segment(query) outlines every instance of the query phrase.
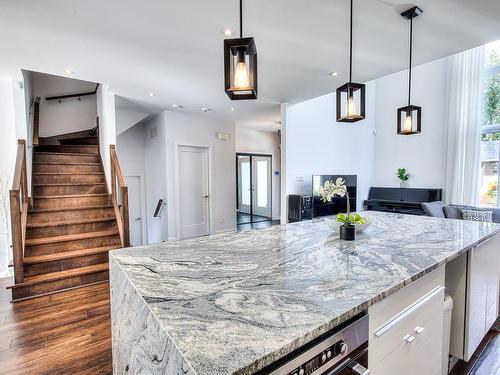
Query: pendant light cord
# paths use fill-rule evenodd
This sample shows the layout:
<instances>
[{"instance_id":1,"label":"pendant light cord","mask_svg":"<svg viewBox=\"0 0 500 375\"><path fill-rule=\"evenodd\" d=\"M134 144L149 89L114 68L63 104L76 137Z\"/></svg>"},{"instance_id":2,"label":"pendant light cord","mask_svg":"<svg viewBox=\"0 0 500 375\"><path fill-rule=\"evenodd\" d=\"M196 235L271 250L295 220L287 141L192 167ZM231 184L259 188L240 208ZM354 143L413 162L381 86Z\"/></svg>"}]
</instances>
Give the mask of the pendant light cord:
<instances>
[{"instance_id":1,"label":"pendant light cord","mask_svg":"<svg viewBox=\"0 0 500 375\"><path fill-rule=\"evenodd\" d=\"M242 0L240 0L240 7L239 11L240 15L240 38L242 38L243 32L243 23L242 19L243 17L242 4Z\"/></svg>"},{"instance_id":2,"label":"pendant light cord","mask_svg":"<svg viewBox=\"0 0 500 375\"><path fill-rule=\"evenodd\" d=\"M350 59L349 78L349 82L352 82L352 58L353 38L353 0L351 0L350 3Z\"/></svg>"},{"instance_id":3,"label":"pendant light cord","mask_svg":"<svg viewBox=\"0 0 500 375\"><path fill-rule=\"evenodd\" d=\"M410 21L410 42L409 61L409 77L408 96L408 106L410 106L411 100L411 94L412 74L412 54L413 34L413 18L411 18Z\"/></svg>"}]
</instances>

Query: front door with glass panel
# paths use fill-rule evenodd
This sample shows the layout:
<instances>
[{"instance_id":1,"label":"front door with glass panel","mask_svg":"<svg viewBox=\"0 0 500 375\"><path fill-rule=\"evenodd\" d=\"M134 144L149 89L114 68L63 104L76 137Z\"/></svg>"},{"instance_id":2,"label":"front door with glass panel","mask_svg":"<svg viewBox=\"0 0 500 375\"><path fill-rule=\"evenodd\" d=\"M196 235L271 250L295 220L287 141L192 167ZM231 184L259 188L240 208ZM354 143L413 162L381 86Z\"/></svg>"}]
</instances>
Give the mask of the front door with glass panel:
<instances>
[{"instance_id":1,"label":"front door with glass panel","mask_svg":"<svg viewBox=\"0 0 500 375\"><path fill-rule=\"evenodd\" d=\"M250 154L237 154L237 224L244 224L270 220L272 219L272 159L270 155Z\"/></svg>"}]
</instances>

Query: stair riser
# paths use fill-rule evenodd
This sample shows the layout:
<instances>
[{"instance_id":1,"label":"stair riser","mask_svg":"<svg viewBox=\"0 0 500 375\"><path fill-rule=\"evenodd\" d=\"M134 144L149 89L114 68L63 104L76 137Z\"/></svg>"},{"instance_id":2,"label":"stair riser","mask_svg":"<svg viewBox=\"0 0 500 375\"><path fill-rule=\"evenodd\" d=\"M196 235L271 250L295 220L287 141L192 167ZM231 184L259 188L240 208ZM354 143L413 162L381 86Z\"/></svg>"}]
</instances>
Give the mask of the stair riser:
<instances>
[{"instance_id":1,"label":"stair riser","mask_svg":"<svg viewBox=\"0 0 500 375\"><path fill-rule=\"evenodd\" d=\"M109 204L109 195L103 196L95 196L73 197L46 198L34 198L34 205L35 209L63 208L77 208L90 207Z\"/></svg>"},{"instance_id":2,"label":"stair riser","mask_svg":"<svg viewBox=\"0 0 500 375\"><path fill-rule=\"evenodd\" d=\"M115 245L120 245L120 239L118 235L102 237L95 238L76 240L45 244L25 246L25 256L34 256L48 254L52 254L58 252L77 250L100 247Z\"/></svg>"},{"instance_id":3,"label":"stair riser","mask_svg":"<svg viewBox=\"0 0 500 375\"><path fill-rule=\"evenodd\" d=\"M116 223L114 217L112 220L103 222L97 222L81 224L69 225L58 226L50 227L32 228L28 228L26 234L26 238L31 239L36 238L58 236L71 234L84 233L107 230L116 229Z\"/></svg>"},{"instance_id":4,"label":"stair riser","mask_svg":"<svg viewBox=\"0 0 500 375\"><path fill-rule=\"evenodd\" d=\"M39 152L45 152L68 153L76 153L95 154L97 155L99 151L97 146L93 145L70 145L72 146L64 145L40 145L42 146L37 146L36 151Z\"/></svg>"},{"instance_id":5,"label":"stair riser","mask_svg":"<svg viewBox=\"0 0 500 375\"><path fill-rule=\"evenodd\" d=\"M41 163L45 162L70 163L100 163L101 161L99 155L65 155L47 154L43 154L35 153L35 161Z\"/></svg>"},{"instance_id":6,"label":"stair riser","mask_svg":"<svg viewBox=\"0 0 500 375\"><path fill-rule=\"evenodd\" d=\"M107 271L95 273L72 277L61 280L53 281L35 285L12 289L12 298L15 300L48 293L59 291L70 288L78 287L83 285L109 280L109 272Z\"/></svg>"},{"instance_id":7,"label":"stair riser","mask_svg":"<svg viewBox=\"0 0 500 375\"><path fill-rule=\"evenodd\" d=\"M45 172L54 173L76 173L80 174L89 173L102 173L103 171L101 165L83 165L61 164L35 164L34 169L35 173L41 173Z\"/></svg>"},{"instance_id":8,"label":"stair riser","mask_svg":"<svg viewBox=\"0 0 500 375\"><path fill-rule=\"evenodd\" d=\"M25 265L24 269L26 277L55 272L62 271L99 264L108 263L109 258L108 253L103 253L99 254L89 255L75 258L63 259L55 261L35 264Z\"/></svg>"},{"instance_id":9,"label":"stair riser","mask_svg":"<svg viewBox=\"0 0 500 375\"><path fill-rule=\"evenodd\" d=\"M60 141L58 142L62 144L81 145L98 145L99 141L98 137L87 137L89 138L85 138L71 139L72 138L58 140Z\"/></svg>"},{"instance_id":10,"label":"stair riser","mask_svg":"<svg viewBox=\"0 0 500 375\"><path fill-rule=\"evenodd\" d=\"M97 218L107 218L111 219L115 218L114 212L113 208L109 207L111 208L94 209L71 211L52 212L38 213L35 212L28 215L28 223L36 224L47 223L54 221L58 221L56 222L67 220L84 218L88 219Z\"/></svg>"},{"instance_id":11,"label":"stair riser","mask_svg":"<svg viewBox=\"0 0 500 375\"><path fill-rule=\"evenodd\" d=\"M47 184L70 183L104 183L104 174L84 174L80 175L74 174L69 174L65 175L59 174L54 175L46 174L33 174L33 184Z\"/></svg>"},{"instance_id":12,"label":"stair riser","mask_svg":"<svg viewBox=\"0 0 500 375\"><path fill-rule=\"evenodd\" d=\"M71 195L92 194L96 194L107 193L106 185L61 185L59 186L34 186L34 196L52 196Z\"/></svg>"}]
</instances>

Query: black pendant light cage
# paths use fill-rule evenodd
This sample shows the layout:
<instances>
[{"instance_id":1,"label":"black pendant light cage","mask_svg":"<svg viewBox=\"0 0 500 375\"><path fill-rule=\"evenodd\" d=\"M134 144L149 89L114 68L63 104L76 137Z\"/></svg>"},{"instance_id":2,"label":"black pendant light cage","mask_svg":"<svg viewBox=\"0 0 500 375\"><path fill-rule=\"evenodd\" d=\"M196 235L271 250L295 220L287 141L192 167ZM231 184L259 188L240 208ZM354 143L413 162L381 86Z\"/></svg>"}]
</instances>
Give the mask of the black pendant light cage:
<instances>
[{"instance_id":1,"label":"black pendant light cage","mask_svg":"<svg viewBox=\"0 0 500 375\"><path fill-rule=\"evenodd\" d=\"M253 37L243 38L243 32L242 21L243 17L242 10L242 0L240 0L240 38L224 39L224 71L225 91L231 100L236 100L257 99L257 52L255 42Z\"/></svg>"},{"instance_id":2,"label":"black pendant light cage","mask_svg":"<svg viewBox=\"0 0 500 375\"><path fill-rule=\"evenodd\" d=\"M401 13L401 16L405 19L410 21L409 60L408 92L408 105L397 109L397 133L401 135L412 135L421 133L421 126L422 108L411 104L412 71L413 43L413 19L417 17L423 13L422 9L416 6Z\"/></svg>"},{"instance_id":3,"label":"black pendant light cage","mask_svg":"<svg viewBox=\"0 0 500 375\"><path fill-rule=\"evenodd\" d=\"M350 0L350 57L349 78L349 82L343 85L336 90L336 116L337 122L344 122L351 123L359 121L365 118L365 85L363 84L352 82L352 60L353 38L353 0Z\"/></svg>"}]
</instances>

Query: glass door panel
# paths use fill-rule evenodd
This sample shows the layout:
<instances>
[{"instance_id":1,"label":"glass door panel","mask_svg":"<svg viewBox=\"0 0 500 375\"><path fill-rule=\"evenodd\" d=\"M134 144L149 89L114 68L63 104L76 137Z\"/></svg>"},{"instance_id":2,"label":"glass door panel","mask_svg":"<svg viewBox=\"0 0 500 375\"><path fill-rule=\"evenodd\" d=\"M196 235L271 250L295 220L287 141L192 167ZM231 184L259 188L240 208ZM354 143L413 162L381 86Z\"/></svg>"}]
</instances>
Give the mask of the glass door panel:
<instances>
[{"instance_id":1,"label":"glass door panel","mask_svg":"<svg viewBox=\"0 0 500 375\"><path fill-rule=\"evenodd\" d=\"M251 157L238 155L237 158L238 177L237 186L237 224L251 223L251 190L252 192L251 183L252 176L251 167Z\"/></svg>"},{"instance_id":2,"label":"glass door panel","mask_svg":"<svg viewBox=\"0 0 500 375\"><path fill-rule=\"evenodd\" d=\"M271 184L271 156L255 156L252 158L253 176L253 206L254 222L266 220L270 220L272 215L271 210L272 189Z\"/></svg>"}]
</instances>

